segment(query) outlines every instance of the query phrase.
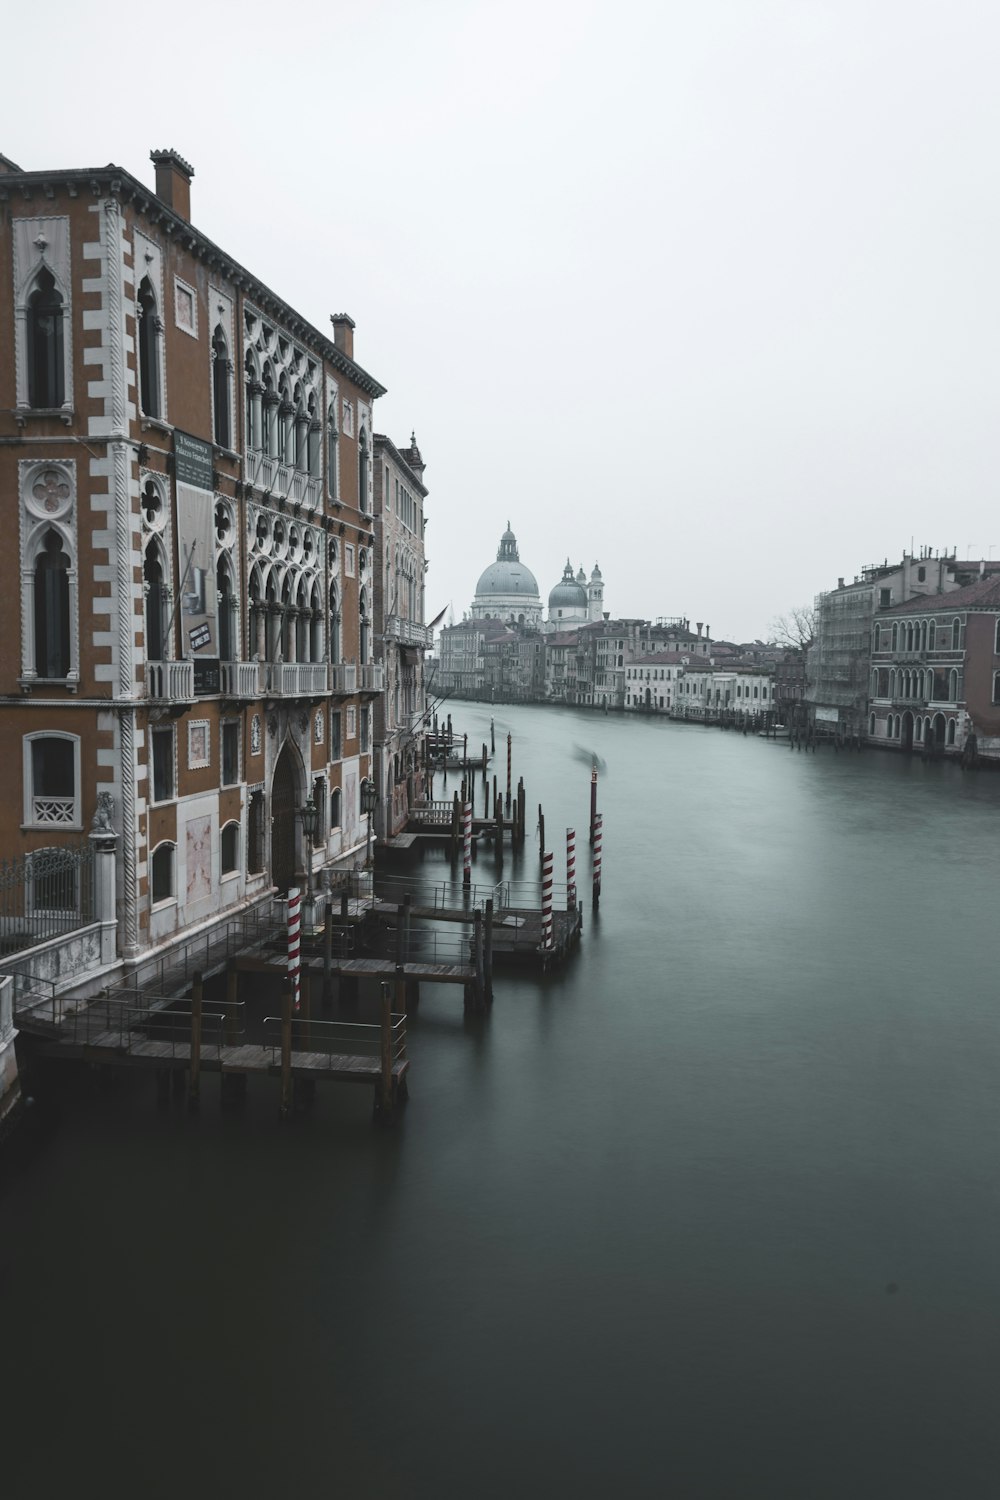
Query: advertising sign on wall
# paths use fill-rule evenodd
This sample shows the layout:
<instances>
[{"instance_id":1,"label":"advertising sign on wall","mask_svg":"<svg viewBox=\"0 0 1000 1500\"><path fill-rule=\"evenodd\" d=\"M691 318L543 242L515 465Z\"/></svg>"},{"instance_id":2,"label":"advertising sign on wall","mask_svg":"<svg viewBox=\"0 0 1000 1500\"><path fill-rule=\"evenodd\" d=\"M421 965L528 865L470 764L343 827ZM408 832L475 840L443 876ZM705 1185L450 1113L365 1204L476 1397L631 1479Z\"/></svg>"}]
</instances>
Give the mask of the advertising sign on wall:
<instances>
[{"instance_id":1,"label":"advertising sign on wall","mask_svg":"<svg viewBox=\"0 0 1000 1500\"><path fill-rule=\"evenodd\" d=\"M180 431L174 431L176 501L180 575L180 608L183 657L218 657L217 608L214 536L214 503L212 453L211 445Z\"/></svg>"}]
</instances>

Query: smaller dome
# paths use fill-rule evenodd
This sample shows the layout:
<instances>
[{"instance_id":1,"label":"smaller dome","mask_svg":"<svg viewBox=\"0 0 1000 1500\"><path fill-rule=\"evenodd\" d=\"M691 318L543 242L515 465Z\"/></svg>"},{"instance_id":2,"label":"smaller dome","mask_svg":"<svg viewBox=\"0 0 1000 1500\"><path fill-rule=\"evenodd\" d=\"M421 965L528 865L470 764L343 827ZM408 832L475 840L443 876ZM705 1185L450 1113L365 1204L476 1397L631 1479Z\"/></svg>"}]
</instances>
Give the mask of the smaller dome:
<instances>
[{"instance_id":1,"label":"smaller dome","mask_svg":"<svg viewBox=\"0 0 1000 1500\"><path fill-rule=\"evenodd\" d=\"M567 560L562 578L549 594L548 604L550 612L554 609L581 609L586 611L588 603L586 589L574 577L571 563Z\"/></svg>"},{"instance_id":2,"label":"smaller dome","mask_svg":"<svg viewBox=\"0 0 1000 1500\"><path fill-rule=\"evenodd\" d=\"M602 581L602 573L596 561L594 567L591 577L592 582Z\"/></svg>"}]
</instances>

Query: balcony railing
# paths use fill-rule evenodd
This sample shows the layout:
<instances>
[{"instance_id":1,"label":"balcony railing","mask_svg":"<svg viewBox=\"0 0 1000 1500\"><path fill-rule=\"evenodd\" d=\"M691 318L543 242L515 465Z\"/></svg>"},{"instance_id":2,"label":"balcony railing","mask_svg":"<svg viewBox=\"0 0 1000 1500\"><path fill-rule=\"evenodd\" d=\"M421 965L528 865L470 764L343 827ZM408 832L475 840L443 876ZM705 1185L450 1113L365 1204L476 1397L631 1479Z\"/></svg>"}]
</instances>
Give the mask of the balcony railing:
<instances>
[{"instance_id":1,"label":"balcony railing","mask_svg":"<svg viewBox=\"0 0 1000 1500\"><path fill-rule=\"evenodd\" d=\"M433 644L433 632L429 627L417 622L393 616L386 621L384 633L385 641L414 646L428 650Z\"/></svg>"},{"instance_id":2,"label":"balcony railing","mask_svg":"<svg viewBox=\"0 0 1000 1500\"><path fill-rule=\"evenodd\" d=\"M189 661L146 662L146 689L148 698L170 701L185 701L194 699L194 661Z\"/></svg>"},{"instance_id":3,"label":"balcony railing","mask_svg":"<svg viewBox=\"0 0 1000 1500\"><path fill-rule=\"evenodd\" d=\"M366 663L361 668L361 675L360 690L364 692L379 693L384 692L384 663Z\"/></svg>"},{"instance_id":4,"label":"balcony railing","mask_svg":"<svg viewBox=\"0 0 1000 1500\"><path fill-rule=\"evenodd\" d=\"M313 696L327 693L327 676L328 668L326 662L310 663L278 663L266 662L261 664L262 690L269 694L290 697Z\"/></svg>"},{"instance_id":5,"label":"balcony railing","mask_svg":"<svg viewBox=\"0 0 1000 1500\"><path fill-rule=\"evenodd\" d=\"M352 695L357 692L357 666L352 663L344 663L330 666L330 692L339 695Z\"/></svg>"},{"instance_id":6,"label":"balcony railing","mask_svg":"<svg viewBox=\"0 0 1000 1500\"><path fill-rule=\"evenodd\" d=\"M260 691L260 665L256 662L229 662L223 661L220 666L221 678L221 692L225 697L244 699L252 699L258 696Z\"/></svg>"},{"instance_id":7,"label":"balcony railing","mask_svg":"<svg viewBox=\"0 0 1000 1500\"><path fill-rule=\"evenodd\" d=\"M261 489L278 497L287 497L304 505L307 510L314 510L318 507L321 495L321 478L258 452L251 455L251 467L248 481L257 489Z\"/></svg>"}]
</instances>

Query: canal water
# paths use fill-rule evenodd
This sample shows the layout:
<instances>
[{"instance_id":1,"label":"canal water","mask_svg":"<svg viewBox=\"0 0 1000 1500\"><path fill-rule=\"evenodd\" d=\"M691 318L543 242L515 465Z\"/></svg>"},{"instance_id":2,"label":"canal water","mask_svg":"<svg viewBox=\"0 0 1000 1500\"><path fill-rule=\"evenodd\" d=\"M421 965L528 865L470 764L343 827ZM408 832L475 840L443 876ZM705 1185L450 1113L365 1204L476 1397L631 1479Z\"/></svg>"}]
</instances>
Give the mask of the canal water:
<instances>
[{"instance_id":1,"label":"canal water","mask_svg":"<svg viewBox=\"0 0 1000 1500\"><path fill-rule=\"evenodd\" d=\"M565 826L577 827L580 887L587 890L590 755L607 763L599 788L605 826L603 899L572 965L556 978L500 978L489 1018L463 1019L460 990L426 988L410 1029L411 1101L397 1129L373 1128L368 1091L320 1090L313 1114L278 1125L275 1088L261 1080L241 1113L222 1110L210 1078L197 1117L178 1101L158 1108L152 1080L128 1078L107 1093L86 1073L56 1093L44 1076L26 1125L0 1161L0 1300L5 1494L50 1496L93 1485L108 1495L586 1496L971 1498L1000 1491L1000 1382L997 933L1000 778L884 755L799 754L775 743L675 723L497 706L497 769L503 781L507 728L532 817L541 801L560 870ZM477 747L489 734L489 709L457 703L453 717ZM507 853L504 876L535 874L538 844L529 836L519 867ZM427 882L449 874L443 854L416 863ZM494 855L482 853L474 878L494 879Z\"/></svg>"}]
</instances>

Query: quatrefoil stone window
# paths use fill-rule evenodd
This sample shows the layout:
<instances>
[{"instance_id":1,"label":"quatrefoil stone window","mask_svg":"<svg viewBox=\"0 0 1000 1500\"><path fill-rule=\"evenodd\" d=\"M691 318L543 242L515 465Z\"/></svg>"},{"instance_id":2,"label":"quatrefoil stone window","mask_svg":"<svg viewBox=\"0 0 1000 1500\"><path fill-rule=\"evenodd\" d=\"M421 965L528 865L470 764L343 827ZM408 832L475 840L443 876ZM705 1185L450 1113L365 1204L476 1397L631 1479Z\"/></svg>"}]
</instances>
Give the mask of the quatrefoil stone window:
<instances>
[{"instance_id":1,"label":"quatrefoil stone window","mask_svg":"<svg viewBox=\"0 0 1000 1500\"><path fill-rule=\"evenodd\" d=\"M162 496L156 484L151 480L147 480L142 490L141 504L145 525L150 531L161 532L165 524L166 514Z\"/></svg>"},{"instance_id":2,"label":"quatrefoil stone window","mask_svg":"<svg viewBox=\"0 0 1000 1500\"><path fill-rule=\"evenodd\" d=\"M231 548L235 539L235 530L232 513L225 501L217 500L215 504L214 517L217 541L220 547Z\"/></svg>"},{"instance_id":3,"label":"quatrefoil stone window","mask_svg":"<svg viewBox=\"0 0 1000 1500\"><path fill-rule=\"evenodd\" d=\"M52 516L65 512L69 507L72 494L72 488L65 473L57 468L45 468L37 474L32 484L31 491L33 508L36 512Z\"/></svg>"}]
</instances>

